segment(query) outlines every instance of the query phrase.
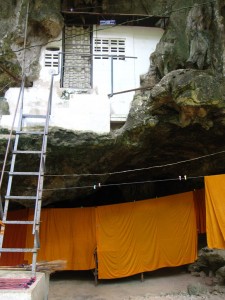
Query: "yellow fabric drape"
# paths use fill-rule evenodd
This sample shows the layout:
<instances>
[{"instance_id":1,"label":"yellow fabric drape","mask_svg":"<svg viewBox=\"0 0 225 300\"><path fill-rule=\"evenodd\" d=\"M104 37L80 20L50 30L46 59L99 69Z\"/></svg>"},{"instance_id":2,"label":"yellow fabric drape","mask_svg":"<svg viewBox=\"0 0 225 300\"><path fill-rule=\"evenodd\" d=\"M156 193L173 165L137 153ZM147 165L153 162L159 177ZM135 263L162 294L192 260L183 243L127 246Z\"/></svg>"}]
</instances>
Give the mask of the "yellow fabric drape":
<instances>
[{"instance_id":1,"label":"yellow fabric drape","mask_svg":"<svg viewBox=\"0 0 225 300\"><path fill-rule=\"evenodd\" d=\"M125 277L142 272L149 271L168 266L177 266L190 263L196 259L197 249L197 235L195 211L193 197L193 193L191 192L155 199L146 200L130 203L106 206L96 208L96 228L98 263L98 273L100 279L107 279Z\"/></svg>"},{"instance_id":2,"label":"yellow fabric drape","mask_svg":"<svg viewBox=\"0 0 225 300\"><path fill-rule=\"evenodd\" d=\"M42 209L40 233L40 241L41 247L38 253L38 261L47 260L47 261L56 260L67 260L67 265L66 269L71 270L83 270L94 269L95 265L93 253L96 247L95 224L95 215L94 208L73 208L71 209ZM27 233L27 247L33 246L33 239L31 233ZM26 254L25 257L31 264L31 255Z\"/></svg>"},{"instance_id":3,"label":"yellow fabric drape","mask_svg":"<svg viewBox=\"0 0 225 300\"><path fill-rule=\"evenodd\" d=\"M207 239L207 243L209 248L225 249L225 183L225 175L217 175L215 176L206 176L205 179L206 201L206 223Z\"/></svg>"},{"instance_id":4,"label":"yellow fabric drape","mask_svg":"<svg viewBox=\"0 0 225 300\"><path fill-rule=\"evenodd\" d=\"M25 248L26 240L27 225L16 225L8 224L6 226L3 244L4 249L5 248ZM2 253L0 259L0 265L3 266L13 266L24 263L24 253L20 252L14 253L7 252L9 253ZM28 209L21 209L23 210L9 211L7 216L7 220L27 220L28 218Z\"/></svg>"},{"instance_id":5,"label":"yellow fabric drape","mask_svg":"<svg viewBox=\"0 0 225 300\"><path fill-rule=\"evenodd\" d=\"M200 189L202 190L196 190L192 193L194 193L194 197L196 213L197 229L198 233L206 233L206 216L205 197L205 189Z\"/></svg>"},{"instance_id":6,"label":"yellow fabric drape","mask_svg":"<svg viewBox=\"0 0 225 300\"><path fill-rule=\"evenodd\" d=\"M68 270L84 270L93 269L95 265L93 253L97 245L98 256L99 278L116 278L123 277L168 266L176 266L193 262L196 257L196 221L193 197L198 199L199 195L190 192L156 199L92 208L48 209L42 209L40 232L40 238L41 248L38 253L38 261L66 260ZM25 238L27 233L26 247L33 247L33 238L30 225L21 227L10 225L7 229L13 228L5 241L8 247L24 247ZM7 253L2 256L1 265L12 265L23 263L24 259L31 263L32 256L27 252L23 260L23 253L16 255ZM28 210L14 212L12 219L28 219ZM33 214L30 209L29 220L33 220ZM15 241L19 242L15 246Z\"/></svg>"}]
</instances>

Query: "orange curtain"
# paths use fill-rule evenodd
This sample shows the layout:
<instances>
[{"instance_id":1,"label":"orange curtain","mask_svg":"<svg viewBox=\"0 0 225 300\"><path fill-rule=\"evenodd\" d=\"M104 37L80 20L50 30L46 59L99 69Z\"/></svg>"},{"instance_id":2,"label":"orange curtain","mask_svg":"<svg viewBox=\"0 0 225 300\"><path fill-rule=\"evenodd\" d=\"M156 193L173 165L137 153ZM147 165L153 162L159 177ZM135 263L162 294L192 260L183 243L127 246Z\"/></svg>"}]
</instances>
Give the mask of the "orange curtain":
<instances>
[{"instance_id":1,"label":"orange curtain","mask_svg":"<svg viewBox=\"0 0 225 300\"><path fill-rule=\"evenodd\" d=\"M96 228L98 263L98 273L100 279L107 279L125 277L142 272L149 271L168 266L176 266L191 263L196 259L197 251L197 235L195 211L193 197L193 192L185 193L161 198L122 204L99 207L96 208Z\"/></svg>"},{"instance_id":2,"label":"orange curtain","mask_svg":"<svg viewBox=\"0 0 225 300\"><path fill-rule=\"evenodd\" d=\"M225 249L225 175L218 175L214 176L206 176L205 179L206 201L206 223L207 239L208 247L210 248Z\"/></svg>"},{"instance_id":3,"label":"orange curtain","mask_svg":"<svg viewBox=\"0 0 225 300\"><path fill-rule=\"evenodd\" d=\"M199 206L203 209L201 202L204 197L202 192L194 194L190 192L156 199L92 208L54 209L42 209L40 232L40 238L41 248L38 253L38 261L67 260L67 270L84 270L93 269L95 265L93 254L97 244L98 254L99 278L116 278L129 276L138 273L157 269L162 267L183 265L194 261L196 257L196 224L194 204L193 198L197 199ZM30 225L11 225L6 227L7 232L4 247L29 247L33 247L33 237ZM1 265L14 265L24 263L24 259L31 263L32 257L30 253L9 253L2 254ZM12 220L19 219L19 220L28 219L28 210L10 212ZM33 212L29 210L29 219L33 220ZM200 225L205 223L201 219L202 213L199 213Z\"/></svg>"},{"instance_id":4,"label":"orange curtain","mask_svg":"<svg viewBox=\"0 0 225 300\"><path fill-rule=\"evenodd\" d=\"M200 189L202 190L196 190L192 193L194 193L194 198L196 214L197 229L198 233L206 233L206 216L205 197L205 189Z\"/></svg>"},{"instance_id":5,"label":"orange curtain","mask_svg":"<svg viewBox=\"0 0 225 300\"><path fill-rule=\"evenodd\" d=\"M7 224L6 227L4 237L3 248L25 248L26 240L27 225L15 225ZM3 266L14 266L25 263L24 262L24 253L20 252L16 253L12 253L8 252L10 253L2 253L0 259L0 265ZM9 211L7 216L7 220L20 220L20 221L29 219L28 218L28 209L20 209L22 210L13 211Z\"/></svg>"},{"instance_id":6,"label":"orange curtain","mask_svg":"<svg viewBox=\"0 0 225 300\"><path fill-rule=\"evenodd\" d=\"M72 209L42 209L40 233L40 243L41 247L38 253L38 261L47 260L47 261L58 260L67 260L67 265L66 269L71 270L83 270L94 269L95 265L93 253L96 247L95 224L95 215L94 208L74 208ZM30 230L27 235L27 247L32 247L33 243L33 237ZM25 254L26 259L31 263L32 258L30 254Z\"/></svg>"}]
</instances>

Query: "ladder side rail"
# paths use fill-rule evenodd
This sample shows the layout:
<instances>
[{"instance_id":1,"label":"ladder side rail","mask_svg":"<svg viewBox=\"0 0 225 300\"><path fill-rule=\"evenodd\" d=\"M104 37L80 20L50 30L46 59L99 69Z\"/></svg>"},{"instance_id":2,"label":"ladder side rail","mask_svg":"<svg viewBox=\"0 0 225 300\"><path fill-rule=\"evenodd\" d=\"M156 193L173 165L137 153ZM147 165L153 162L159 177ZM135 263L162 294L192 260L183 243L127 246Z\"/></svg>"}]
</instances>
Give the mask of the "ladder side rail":
<instances>
[{"instance_id":1,"label":"ladder side rail","mask_svg":"<svg viewBox=\"0 0 225 300\"><path fill-rule=\"evenodd\" d=\"M11 161L10 172L8 173L13 173L14 171L16 159L16 153L13 153L17 151L19 142L19 134L16 134L14 144L12 157ZM24 91L24 86L22 87L21 96L20 113L17 127L17 131L21 131L22 127L23 118L22 120L23 109ZM12 185L13 175L9 175L8 184L7 189L6 196L10 196L11 194L11 189Z\"/></svg>"},{"instance_id":2,"label":"ladder side rail","mask_svg":"<svg viewBox=\"0 0 225 300\"><path fill-rule=\"evenodd\" d=\"M45 166L46 157L47 143L49 125L49 121L51 113L52 103L52 94L53 88L54 76L59 74L53 74L51 77L51 83L49 96L47 110L46 114L46 118L44 130L43 140L41 154L39 170L38 182L36 200L35 204L34 219L33 227L34 241L34 250L32 260L32 274L35 274L36 270L37 254L37 249L40 247L39 242L40 219L41 215L42 198L44 178Z\"/></svg>"},{"instance_id":3,"label":"ladder side rail","mask_svg":"<svg viewBox=\"0 0 225 300\"><path fill-rule=\"evenodd\" d=\"M19 107L20 105L20 110L22 109L22 105L24 90L25 80L25 76L23 76L19 93L17 101L12 124L7 144L4 160L0 179L0 195L1 193L2 187L5 170L11 143L13 134L13 131L15 127L15 122ZM4 208L4 212L1 197L0 198L0 202L1 200L0 207L1 211L0 212L0 218L3 222L0 226L0 249L1 247L2 249L5 230L4 221L6 221L7 217L9 203L9 199L5 199ZM7 188L7 194L9 193L10 194L12 182L12 176L9 176L9 178ZM14 147L18 145L18 139L14 140L17 141L15 144L14 142ZM13 154L12 158L13 162L15 160L15 156ZM21 112L20 115L19 124L21 124ZM12 165L11 163L11 168L9 169L12 169ZM1 255L1 250L0 252L0 257Z\"/></svg>"},{"instance_id":4,"label":"ladder side rail","mask_svg":"<svg viewBox=\"0 0 225 300\"><path fill-rule=\"evenodd\" d=\"M22 72L22 76L21 86L15 110L12 124L10 134L8 140L2 171L0 181L0 194L1 194L3 179L4 174L11 142L17 114L19 106L20 104L20 113L18 127L18 131L20 131L22 127L23 120L22 116L23 110L24 95L25 77L25 58L27 39L28 22L29 14L29 7L30 1L28 0L26 11L25 26L24 38L23 55ZM5 229L4 219L6 222L9 203L9 199L5 199L4 211L3 213L2 207L2 203L0 203L0 216L3 220L0 225L1 230L0 231L0 257L2 252L7 252L3 250L6 250L10 252L15 252L21 250L18 252L23 252L32 250L34 249L13 249L4 249L2 248ZM9 177L7 188L7 195L10 195L11 191L12 181L13 175L12 177L12 173ZM13 153L12 157L11 162L10 172L13 172L15 165L16 157L16 153ZM19 139L19 135L17 133L14 143L14 151L16 151L18 146ZM0 200L1 202L1 197Z\"/></svg>"},{"instance_id":5,"label":"ladder side rail","mask_svg":"<svg viewBox=\"0 0 225 300\"><path fill-rule=\"evenodd\" d=\"M39 169L38 183L37 190L35 207L34 218L33 235L35 231L35 226L37 218L37 213L38 203L41 198L42 198L43 180L45 163L46 157L47 141L49 124L49 120L51 112L52 100L52 93L53 87L54 75L52 75L51 78L51 83L49 96L47 108L45 125L44 129L43 140L42 145L40 162Z\"/></svg>"},{"instance_id":6,"label":"ladder side rail","mask_svg":"<svg viewBox=\"0 0 225 300\"><path fill-rule=\"evenodd\" d=\"M23 107L24 89L24 83L23 86L21 88L21 93L20 110L20 114L18 122L17 129L18 131L21 130L22 124L22 115ZM13 175L9 175L8 183L7 187L6 196L10 196L11 194L11 190L13 178ZM14 171L16 159L16 154L12 154L10 169L9 173L13 173ZM17 150L18 148L19 140L19 136L20 135L16 134L14 143L13 152ZM8 203L5 206L3 216L3 224L5 220L6 222L7 217ZM9 202L9 200L5 200L6 202ZM15 124L14 125L15 127Z\"/></svg>"},{"instance_id":7,"label":"ladder side rail","mask_svg":"<svg viewBox=\"0 0 225 300\"><path fill-rule=\"evenodd\" d=\"M62 52L59 52L58 57L58 72L57 76L59 73L60 77L60 87L63 87L63 70L64 60L64 56Z\"/></svg>"},{"instance_id":8,"label":"ladder side rail","mask_svg":"<svg viewBox=\"0 0 225 300\"><path fill-rule=\"evenodd\" d=\"M22 94L24 91L25 78L23 77L22 81L21 86L18 97L14 114L13 119L13 120L10 132L8 139L5 155L3 164L1 173L0 182L0 192L1 192L4 175L7 161L10 148L12 138L13 134L13 129L14 131L16 118L18 112L19 106L21 103L21 98Z\"/></svg>"},{"instance_id":9,"label":"ladder side rail","mask_svg":"<svg viewBox=\"0 0 225 300\"><path fill-rule=\"evenodd\" d=\"M19 104L21 105L21 112L22 114L23 104L24 95L25 77L25 58L27 39L27 35L28 23L29 13L30 1L28 1L26 10L25 27L24 34L23 53L22 76L22 78L20 90L16 105L16 108L14 113L13 120L11 128L7 146L6 150L5 157L2 169L2 171L0 179L0 194L1 196L1 191L2 187L4 172L5 174L5 169L9 151L12 138L13 131L15 124L17 112L18 112ZM1 202L0 206L0 210L2 207L2 202ZM0 215L1 214L4 212L0 211ZM0 201L1 201L1 197L0 196Z\"/></svg>"}]
</instances>

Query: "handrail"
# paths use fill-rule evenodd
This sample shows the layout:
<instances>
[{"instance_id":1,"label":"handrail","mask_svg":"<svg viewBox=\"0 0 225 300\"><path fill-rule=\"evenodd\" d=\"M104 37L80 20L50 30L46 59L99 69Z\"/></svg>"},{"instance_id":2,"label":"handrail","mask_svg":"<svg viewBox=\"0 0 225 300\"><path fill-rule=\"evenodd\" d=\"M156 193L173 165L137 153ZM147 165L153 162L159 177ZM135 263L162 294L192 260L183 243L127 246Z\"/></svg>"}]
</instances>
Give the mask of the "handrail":
<instances>
[{"instance_id":1,"label":"handrail","mask_svg":"<svg viewBox=\"0 0 225 300\"><path fill-rule=\"evenodd\" d=\"M51 114L52 106L52 101L54 82L54 76L56 76L60 73L56 73L51 75L51 81L49 95L47 107L46 117L44 131L42 147L39 170L40 169L41 171L43 168L43 172L39 172L38 180L38 184L37 191L35 207L34 214L34 219L35 221L33 225L33 234L35 234L35 230L37 217L38 211L38 201L42 198L43 182L44 171L43 167L45 166L45 156L47 144L47 137L49 126L49 119Z\"/></svg>"},{"instance_id":2,"label":"handrail","mask_svg":"<svg viewBox=\"0 0 225 300\"><path fill-rule=\"evenodd\" d=\"M109 58L110 62L110 79L111 91L108 95L109 99L110 98L117 93L114 93L114 58L122 60L129 59L136 59L139 57L135 56L131 56L112 54L94 54L96 53L90 54L77 53L69 52L59 52L59 56L58 71L58 72L62 73L60 75L60 80L62 83L64 77L63 73L65 69L72 69L76 67L77 66L67 66L65 67L63 63L63 59L64 59L66 54L78 55L82 58L102 57L106 57Z\"/></svg>"}]
</instances>

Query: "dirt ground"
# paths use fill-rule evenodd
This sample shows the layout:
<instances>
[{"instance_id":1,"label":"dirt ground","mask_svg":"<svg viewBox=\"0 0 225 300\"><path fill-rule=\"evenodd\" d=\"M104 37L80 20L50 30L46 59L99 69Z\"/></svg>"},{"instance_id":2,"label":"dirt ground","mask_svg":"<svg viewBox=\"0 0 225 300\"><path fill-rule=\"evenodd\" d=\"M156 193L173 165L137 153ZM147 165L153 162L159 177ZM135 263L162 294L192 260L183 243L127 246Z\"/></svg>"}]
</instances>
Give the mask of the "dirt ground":
<instances>
[{"instance_id":1,"label":"dirt ground","mask_svg":"<svg viewBox=\"0 0 225 300\"><path fill-rule=\"evenodd\" d=\"M208 277L196 277L186 272L185 267L178 267L176 268L166 268L146 273L144 273L144 281L141 281L141 277L140 274L126 278L111 280L99 280L97 286L95 286L93 273L89 271L82 272L70 271L59 272L51 275L50 279L49 294L48 300L70 300L74 299L79 300L135 300L168 299L178 299L182 300L191 299L191 300L204 299L216 300L225 299L225 287L213 284L213 279ZM190 285L192 289L190 293Z\"/></svg>"}]
</instances>

